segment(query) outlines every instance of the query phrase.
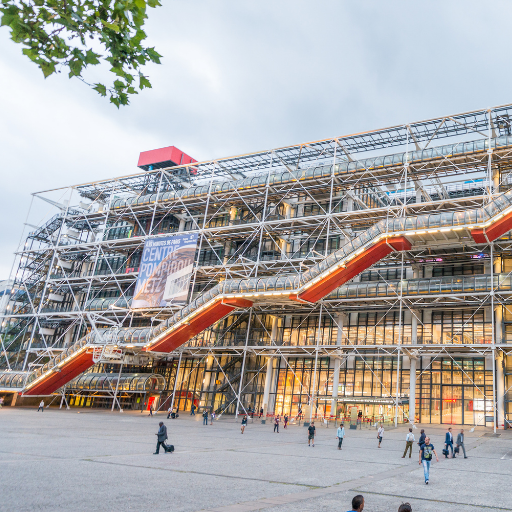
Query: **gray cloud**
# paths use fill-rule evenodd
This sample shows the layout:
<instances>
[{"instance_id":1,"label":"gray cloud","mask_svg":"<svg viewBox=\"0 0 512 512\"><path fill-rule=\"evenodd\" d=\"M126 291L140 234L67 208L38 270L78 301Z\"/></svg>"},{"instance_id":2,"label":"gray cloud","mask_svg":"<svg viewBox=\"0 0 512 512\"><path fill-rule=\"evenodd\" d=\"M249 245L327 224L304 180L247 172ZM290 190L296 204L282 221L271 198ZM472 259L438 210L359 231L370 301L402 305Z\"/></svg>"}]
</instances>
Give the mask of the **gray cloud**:
<instances>
[{"instance_id":1,"label":"gray cloud","mask_svg":"<svg viewBox=\"0 0 512 512\"><path fill-rule=\"evenodd\" d=\"M7 278L31 198L30 192L135 172L138 152L172 144L201 160L334 136L510 102L510 40L508 23L512 8L506 0L482 5L480 1L380 2L299 1L217 2L178 0L151 11L147 27L151 42L164 56L162 65L148 68L154 86L133 99L132 105L119 111L77 81L58 74L44 81L41 74L8 39L7 29L0 29L0 135L1 159L0 278ZM47 205L37 204L29 222L38 223L48 211ZM90 75L94 80L101 70Z\"/></svg>"}]
</instances>

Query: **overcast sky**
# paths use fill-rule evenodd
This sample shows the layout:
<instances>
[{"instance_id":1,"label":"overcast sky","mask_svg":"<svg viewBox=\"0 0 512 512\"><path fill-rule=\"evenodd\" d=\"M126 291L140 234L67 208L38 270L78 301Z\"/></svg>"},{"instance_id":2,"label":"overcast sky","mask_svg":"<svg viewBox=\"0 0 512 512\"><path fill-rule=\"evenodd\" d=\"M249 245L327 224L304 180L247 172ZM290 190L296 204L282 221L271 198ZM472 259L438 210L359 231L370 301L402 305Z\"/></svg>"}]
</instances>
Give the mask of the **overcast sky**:
<instances>
[{"instance_id":1,"label":"overcast sky","mask_svg":"<svg viewBox=\"0 0 512 512\"><path fill-rule=\"evenodd\" d=\"M1 159L0 242L0 280L8 277L32 197L31 192L135 172L139 152L173 144L198 160L203 160L297 143L512 102L511 79L512 60L510 27L512 4L507 1L403 1L245 1L161 0L164 6L151 11L147 26L149 41L163 56L162 65L148 68L153 88L134 97L130 106L118 110L77 80L68 80L64 73L44 80L41 72L21 53L21 48L9 40L7 27L0 27L0 151ZM29 222L37 223L46 210L39 205Z\"/></svg>"}]
</instances>

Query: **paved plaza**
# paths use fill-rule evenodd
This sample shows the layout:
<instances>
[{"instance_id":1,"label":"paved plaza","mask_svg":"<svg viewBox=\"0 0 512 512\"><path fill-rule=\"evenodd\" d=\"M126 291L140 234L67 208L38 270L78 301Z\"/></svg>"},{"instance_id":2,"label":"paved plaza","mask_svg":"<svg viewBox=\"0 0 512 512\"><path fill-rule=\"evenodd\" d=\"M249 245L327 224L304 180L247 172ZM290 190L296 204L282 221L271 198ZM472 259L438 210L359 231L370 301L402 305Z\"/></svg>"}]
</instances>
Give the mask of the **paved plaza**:
<instances>
[{"instance_id":1,"label":"paved plaza","mask_svg":"<svg viewBox=\"0 0 512 512\"><path fill-rule=\"evenodd\" d=\"M411 459L402 459L406 427L386 431L382 448L378 450L375 430L347 430L342 452L337 451L334 426L318 427L315 448L307 446L307 429L296 424L274 435L272 425L253 420L241 436L239 423L231 417L224 417L213 425L203 426L201 417L182 416L176 420L166 420L165 413L150 417L140 413L45 409L41 414L34 409L5 407L0 410L0 455L2 463L2 487L1 510L32 511L68 510L79 511L171 510L176 511L230 511L269 510L276 512L317 511L349 511L351 497L360 493L365 496L365 512L396 511L401 501L409 501L415 511L475 512L479 510L512 510L512 435L508 432L493 438L491 429L477 428L472 434L467 427L468 459L445 460L432 464L430 486L423 483L423 470L418 464L416 445ZM175 453L154 455L158 425L161 420L167 425L170 443L176 445ZM425 426L440 456L445 429L441 426Z\"/></svg>"}]
</instances>

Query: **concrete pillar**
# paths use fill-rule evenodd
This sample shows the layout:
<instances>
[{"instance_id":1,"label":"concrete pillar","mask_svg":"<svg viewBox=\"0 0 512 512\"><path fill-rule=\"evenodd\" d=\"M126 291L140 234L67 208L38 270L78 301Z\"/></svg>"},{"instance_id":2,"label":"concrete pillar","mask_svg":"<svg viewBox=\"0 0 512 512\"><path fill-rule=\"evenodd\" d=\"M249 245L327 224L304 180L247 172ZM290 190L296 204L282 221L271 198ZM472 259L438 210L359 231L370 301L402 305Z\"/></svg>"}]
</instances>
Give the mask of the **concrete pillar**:
<instances>
[{"instance_id":1,"label":"concrete pillar","mask_svg":"<svg viewBox=\"0 0 512 512\"><path fill-rule=\"evenodd\" d=\"M16 391L13 395L11 402L11 406L13 407L17 404L16 403L18 397L18 393Z\"/></svg>"},{"instance_id":2,"label":"concrete pillar","mask_svg":"<svg viewBox=\"0 0 512 512\"><path fill-rule=\"evenodd\" d=\"M292 216L292 207L290 204L286 203L284 203L284 215L286 219L290 219Z\"/></svg>"},{"instance_id":3,"label":"concrete pillar","mask_svg":"<svg viewBox=\"0 0 512 512\"><path fill-rule=\"evenodd\" d=\"M503 343L503 307L500 305L498 305L495 310L495 344L499 344Z\"/></svg>"},{"instance_id":4,"label":"concrete pillar","mask_svg":"<svg viewBox=\"0 0 512 512\"><path fill-rule=\"evenodd\" d=\"M179 219L179 226L178 231L181 232L185 230L186 220L186 219L182 217L182 218Z\"/></svg>"},{"instance_id":5,"label":"concrete pillar","mask_svg":"<svg viewBox=\"0 0 512 512\"><path fill-rule=\"evenodd\" d=\"M413 265L411 266L413 274L413 279L419 279L420 277L421 267L418 265Z\"/></svg>"},{"instance_id":6,"label":"concrete pillar","mask_svg":"<svg viewBox=\"0 0 512 512\"><path fill-rule=\"evenodd\" d=\"M212 372L206 370L211 370L214 360L212 356L208 356L206 361L205 370L205 375L203 380L200 406L206 407L207 403L207 398L203 398L203 393L206 394L209 388L211 379Z\"/></svg>"},{"instance_id":7,"label":"concrete pillar","mask_svg":"<svg viewBox=\"0 0 512 512\"><path fill-rule=\"evenodd\" d=\"M267 369L266 373L264 390L263 403L263 416L261 421L264 425L266 422L266 418L268 407L270 393L271 381L272 383L273 358L269 357L267 360Z\"/></svg>"},{"instance_id":8,"label":"concrete pillar","mask_svg":"<svg viewBox=\"0 0 512 512\"><path fill-rule=\"evenodd\" d=\"M502 271L502 263L501 256L495 256L494 259L494 273L496 274L500 274Z\"/></svg>"},{"instance_id":9,"label":"concrete pillar","mask_svg":"<svg viewBox=\"0 0 512 512\"><path fill-rule=\"evenodd\" d=\"M411 309L411 344L414 344L413 345L418 343L417 330L418 332L418 320L421 312L415 309Z\"/></svg>"},{"instance_id":10,"label":"concrete pillar","mask_svg":"<svg viewBox=\"0 0 512 512\"><path fill-rule=\"evenodd\" d=\"M494 191L492 192L497 193L499 192L500 178L500 172L498 168L494 168L492 176L493 186Z\"/></svg>"},{"instance_id":11,"label":"concrete pillar","mask_svg":"<svg viewBox=\"0 0 512 512\"><path fill-rule=\"evenodd\" d=\"M229 240L225 242L224 247L224 254L223 263L225 266L228 262L229 258L229 253L231 250L232 243ZM239 210L235 207L231 207L229 213L229 226L235 225L234 224L238 211Z\"/></svg>"},{"instance_id":12,"label":"concrete pillar","mask_svg":"<svg viewBox=\"0 0 512 512\"><path fill-rule=\"evenodd\" d=\"M431 265L426 265L424 271L425 278L431 278L432 276L433 270L433 266Z\"/></svg>"},{"instance_id":13,"label":"concrete pillar","mask_svg":"<svg viewBox=\"0 0 512 512\"><path fill-rule=\"evenodd\" d=\"M72 341L72 336L74 328L70 326L67 331L66 331L64 336L63 347L65 348L69 347Z\"/></svg>"},{"instance_id":14,"label":"concrete pillar","mask_svg":"<svg viewBox=\"0 0 512 512\"><path fill-rule=\"evenodd\" d=\"M483 260L484 269L484 273L486 274L490 274L491 272L491 267L492 263L490 259L487 259Z\"/></svg>"},{"instance_id":15,"label":"concrete pillar","mask_svg":"<svg viewBox=\"0 0 512 512\"><path fill-rule=\"evenodd\" d=\"M269 402L270 394L270 390L274 375L273 374L273 358L269 356L267 363L267 370L266 374L264 391L263 404L263 414L262 423L265 423ZM275 344L278 339L278 335L279 317L272 317L271 338L271 345Z\"/></svg>"},{"instance_id":16,"label":"concrete pillar","mask_svg":"<svg viewBox=\"0 0 512 512\"><path fill-rule=\"evenodd\" d=\"M504 355L502 351L496 351L496 399L497 405L496 409L497 417L497 429L505 429L505 391L504 368Z\"/></svg>"},{"instance_id":17,"label":"concrete pillar","mask_svg":"<svg viewBox=\"0 0 512 512\"><path fill-rule=\"evenodd\" d=\"M410 378L409 401L409 421L411 424L415 423L415 410L416 388L416 375L417 359L414 357L410 357Z\"/></svg>"},{"instance_id":18,"label":"concrete pillar","mask_svg":"<svg viewBox=\"0 0 512 512\"><path fill-rule=\"evenodd\" d=\"M339 383L339 377L341 360L338 356L334 360L333 386L332 391L331 412L331 416L336 418L337 414L337 403ZM342 313L337 316L336 321L338 325L336 344L338 346L342 346L343 334L343 330L345 315Z\"/></svg>"},{"instance_id":19,"label":"concrete pillar","mask_svg":"<svg viewBox=\"0 0 512 512\"><path fill-rule=\"evenodd\" d=\"M346 198L347 212L353 211L354 209L354 202L352 197L348 197Z\"/></svg>"}]
</instances>

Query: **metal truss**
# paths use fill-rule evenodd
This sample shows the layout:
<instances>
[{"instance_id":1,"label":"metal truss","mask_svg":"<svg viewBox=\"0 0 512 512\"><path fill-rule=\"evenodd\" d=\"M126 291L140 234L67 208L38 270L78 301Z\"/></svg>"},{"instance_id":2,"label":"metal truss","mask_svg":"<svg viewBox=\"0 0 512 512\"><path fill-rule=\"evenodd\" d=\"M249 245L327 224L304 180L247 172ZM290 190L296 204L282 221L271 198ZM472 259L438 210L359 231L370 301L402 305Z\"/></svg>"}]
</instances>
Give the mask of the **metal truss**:
<instances>
[{"instance_id":1,"label":"metal truss","mask_svg":"<svg viewBox=\"0 0 512 512\"><path fill-rule=\"evenodd\" d=\"M48 202L59 211L33 229L16 253L13 294L0 331L3 368L23 371L39 366L96 327L152 326L170 317L177 309L159 307L136 310L131 308L140 254L146 240L176 232L197 232L199 239L190 293L190 301L224 279L260 277L304 272L378 221L437 212L441 213L482 207L512 184L512 149L506 146L493 148L491 141L511 135L511 105L507 105L254 153L123 176L34 194L34 199ZM315 305L281 303L277 300L256 303L249 313L235 313L231 324L223 328L223 320L185 346L178 354L194 358L229 356L241 358L278 357L287 362L290 357L394 356L415 353L414 357L467 354L496 358L497 352L511 352L495 335L495 308L511 308L511 292L494 285L495 262L512 254L512 240L506 236L484 247L458 237L418 237L412 251L391 254L374 269L390 293L378 297L341 295L341 289ZM329 317L335 325L339 313L389 311L414 314L417 309L491 308L492 337L491 344L426 344L405 342L400 323L398 343L382 345L325 342L319 338L321 319ZM386 279L384 269L398 269L403 277L413 266L424 266L440 258L447 262L468 261L483 253L491 285L480 291L449 291L420 296L406 293L402 282L418 278ZM293 316L318 318L315 344L287 345L275 339L259 319L267 316L282 318ZM249 315L246 337L234 344L224 344L241 318ZM229 381L237 411L245 408L240 397L244 388L244 370L236 387ZM483 139L484 149L468 153L458 151L465 143ZM450 143L453 150L420 159L416 156L437 147L447 148ZM253 336L258 328L268 341L257 344ZM397 164L385 164L385 155L395 155ZM494 378L492 404L499 403ZM343 165L352 170L343 175L337 172ZM398 390L393 390L397 412L399 405ZM358 279L346 289L362 286ZM170 354L155 354L156 359Z\"/></svg>"}]
</instances>

